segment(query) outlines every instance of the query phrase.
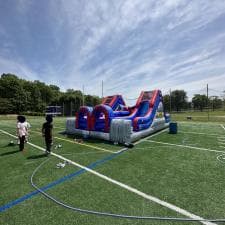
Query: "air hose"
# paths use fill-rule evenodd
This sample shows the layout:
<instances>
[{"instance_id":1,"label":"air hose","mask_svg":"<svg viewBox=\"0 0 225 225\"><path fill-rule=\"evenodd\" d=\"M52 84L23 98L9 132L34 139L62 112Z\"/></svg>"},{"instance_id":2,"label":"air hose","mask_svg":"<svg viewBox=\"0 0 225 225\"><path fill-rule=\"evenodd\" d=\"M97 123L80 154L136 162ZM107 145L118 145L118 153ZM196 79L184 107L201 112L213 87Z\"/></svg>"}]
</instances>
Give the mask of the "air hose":
<instances>
[{"instance_id":1,"label":"air hose","mask_svg":"<svg viewBox=\"0 0 225 225\"><path fill-rule=\"evenodd\" d=\"M72 206L67 204L47 193L36 185L33 180L35 175L42 166L49 161L50 157L48 159L42 162L33 172L30 178L31 185L38 191L42 194L47 198L60 206L70 210L82 213L95 215L99 216L103 216L117 218L125 219L144 220L151 220L164 221L183 222L216 222L220 223L221 222L225 222L225 218L221 219L200 219L186 218L170 217L150 216L127 215L123 214L117 214L113 213L96 211L92 210L84 209Z\"/></svg>"}]
</instances>

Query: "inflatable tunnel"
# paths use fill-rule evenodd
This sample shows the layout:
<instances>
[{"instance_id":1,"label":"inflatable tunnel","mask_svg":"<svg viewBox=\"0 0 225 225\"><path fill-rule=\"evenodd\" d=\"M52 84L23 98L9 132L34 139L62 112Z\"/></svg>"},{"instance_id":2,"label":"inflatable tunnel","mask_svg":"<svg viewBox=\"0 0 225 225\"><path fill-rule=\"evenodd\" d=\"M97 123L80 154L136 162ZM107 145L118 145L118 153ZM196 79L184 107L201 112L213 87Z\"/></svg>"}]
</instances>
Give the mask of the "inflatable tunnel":
<instances>
[{"instance_id":1,"label":"inflatable tunnel","mask_svg":"<svg viewBox=\"0 0 225 225\"><path fill-rule=\"evenodd\" d=\"M93 109L92 107L84 106L82 106L76 114L76 121L75 125L76 129L86 130L90 130L91 128L91 116Z\"/></svg>"},{"instance_id":2,"label":"inflatable tunnel","mask_svg":"<svg viewBox=\"0 0 225 225\"><path fill-rule=\"evenodd\" d=\"M97 105L94 109L91 116L91 129L89 130L96 131L109 132L110 123L112 118L113 118L113 112L112 108L106 105L100 104L102 105Z\"/></svg>"}]
</instances>

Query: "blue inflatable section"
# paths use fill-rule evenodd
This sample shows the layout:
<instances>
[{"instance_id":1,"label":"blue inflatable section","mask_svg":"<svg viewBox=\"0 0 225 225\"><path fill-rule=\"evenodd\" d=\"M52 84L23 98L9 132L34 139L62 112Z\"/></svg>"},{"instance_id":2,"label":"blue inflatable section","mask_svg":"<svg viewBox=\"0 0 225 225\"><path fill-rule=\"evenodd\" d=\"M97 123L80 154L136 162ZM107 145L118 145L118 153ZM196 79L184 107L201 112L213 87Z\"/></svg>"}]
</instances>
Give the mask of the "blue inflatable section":
<instances>
[{"instance_id":1,"label":"blue inflatable section","mask_svg":"<svg viewBox=\"0 0 225 225\"><path fill-rule=\"evenodd\" d=\"M92 118L94 118L94 124L92 124L92 130L97 131L106 131L106 127L108 130L111 121L114 117L114 114L112 108L106 105L100 105L96 107L92 113Z\"/></svg>"},{"instance_id":2,"label":"blue inflatable section","mask_svg":"<svg viewBox=\"0 0 225 225\"><path fill-rule=\"evenodd\" d=\"M116 101L113 103L112 107L111 107L113 111L115 111L119 108L118 107L122 106L121 107L125 105L124 101L120 95L119 97L117 97Z\"/></svg>"},{"instance_id":3,"label":"blue inflatable section","mask_svg":"<svg viewBox=\"0 0 225 225\"><path fill-rule=\"evenodd\" d=\"M82 107L81 107L77 115L76 127L77 129L88 130L90 129L90 123L91 123L90 119L93 109L92 107L84 106Z\"/></svg>"},{"instance_id":4,"label":"blue inflatable section","mask_svg":"<svg viewBox=\"0 0 225 225\"><path fill-rule=\"evenodd\" d=\"M147 116L145 116L148 110L148 108L146 112L146 106L144 109L139 115L136 116L141 118L137 118L137 120L135 128L136 131L146 129L150 126L151 126L152 123L154 119L157 112L157 111L159 104L162 100L162 98L161 93L158 93L156 97L155 101L151 110L151 113Z\"/></svg>"}]
</instances>

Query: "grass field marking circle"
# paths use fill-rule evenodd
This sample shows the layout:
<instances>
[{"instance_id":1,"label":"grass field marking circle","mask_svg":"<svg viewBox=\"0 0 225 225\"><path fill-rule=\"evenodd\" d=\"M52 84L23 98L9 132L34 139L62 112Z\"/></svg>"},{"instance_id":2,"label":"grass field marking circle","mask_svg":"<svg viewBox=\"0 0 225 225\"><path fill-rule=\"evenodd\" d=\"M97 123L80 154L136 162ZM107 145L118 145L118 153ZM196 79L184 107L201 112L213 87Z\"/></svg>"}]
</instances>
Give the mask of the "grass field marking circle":
<instances>
[{"instance_id":1,"label":"grass field marking circle","mask_svg":"<svg viewBox=\"0 0 225 225\"><path fill-rule=\"evenodd\" d=\"M223 163L225 163L225 154L224 154L217 156L217 160ZM225 148L225 147L224 146L224 148Z\"/></svg>"},{"instance_id":2,"label":"grass field marking circle","mask_svg":"<svg viewBox=\"0 0 225 225\"><path fill-rule=\"evenodd\" d=\"M185 145L174 144L165 142L162 142L150 140L145 140L148 142L156 143L161 144L173 146L188 148L193 149L199 150L212 152L216 152L225 153L224 151L210 149L197 147Z\"/></svg>"},{"instance_id":3,"label":"grass field marking circle","mask_svg":"<svg viewBox=\"0 0 225 225\"><path fill-rule=\"evenodd\" d=\"M144 198L156 203L162 206L170 209L188 217L194 219L203 220L205 219L201 217L191 213L181 208L164 201L159 199L155 197L142 192L136 189L125 184L115 180L100 173L84 166L66 158L55 153L51 152L51 155L68 162L73 165L75 165L75 166L85 170L109 182L117 185ZM41 147L36 145L29 142L26 143L40 150L45 152L45 149ZM208 225L215 225L215 223L203 221L199 221L203 224ZM8 135L16 138L17 137L7 132L0 129L1 132Z\"/></svg>"}]
</instances>

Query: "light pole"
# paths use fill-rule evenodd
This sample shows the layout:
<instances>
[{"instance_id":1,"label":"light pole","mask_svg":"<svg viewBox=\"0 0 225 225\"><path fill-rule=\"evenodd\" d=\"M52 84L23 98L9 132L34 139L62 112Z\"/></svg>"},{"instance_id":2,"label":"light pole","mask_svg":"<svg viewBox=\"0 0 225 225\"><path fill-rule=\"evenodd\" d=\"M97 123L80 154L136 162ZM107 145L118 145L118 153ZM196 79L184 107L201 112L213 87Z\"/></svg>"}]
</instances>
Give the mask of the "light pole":
<instances>
[{"instance_id":1,"label":"light pole","mask_svg":"<svg viewBox=\"0 0 225 225\"><path fill-rule=\"evenodd\" d=\"M223 108L225 112L225 91L223 91L224 95L223 93Z\"/></svg>"},{"instance_id":2,"label":"light pole","mask_svg":"<svg viewBox=\"0 0 225 225\"><path fill-rule=\"evenodd\" d=\"M84 84L82 87L83 92L82 99L82 106L84 106Z\"/></svg>"}]
</instances>

